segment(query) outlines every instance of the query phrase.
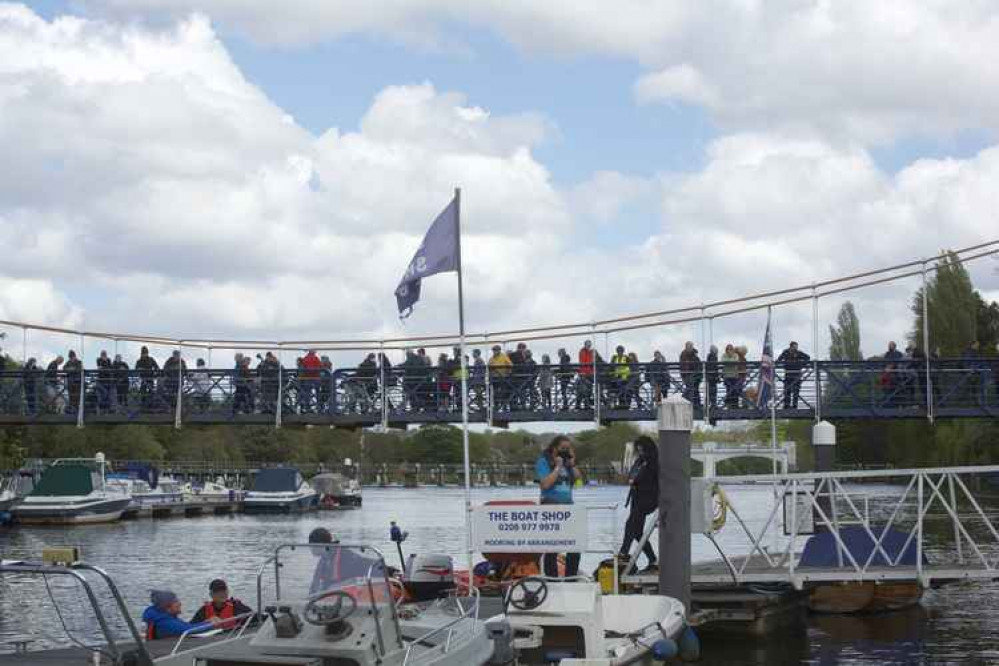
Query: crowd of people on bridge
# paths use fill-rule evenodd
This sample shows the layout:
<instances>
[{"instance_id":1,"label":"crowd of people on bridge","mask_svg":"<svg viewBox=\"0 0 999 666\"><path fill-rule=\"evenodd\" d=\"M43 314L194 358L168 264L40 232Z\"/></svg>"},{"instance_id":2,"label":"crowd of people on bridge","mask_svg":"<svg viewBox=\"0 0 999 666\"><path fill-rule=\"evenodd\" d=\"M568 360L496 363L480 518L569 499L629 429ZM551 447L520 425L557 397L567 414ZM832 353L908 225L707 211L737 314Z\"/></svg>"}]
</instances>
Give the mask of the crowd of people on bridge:
<instances>
[{"instance_id":1,"label":"crowd of people on bridge","mask_svg":"<svg viewBox=\"0 0 999 666\"><path fill-rule=\"evenodd\" d=\"M553 356L543 352L539 359L524 341L509 349L495 343L488 356L474 347L462 368L459 347L434 359L424 348L407 349L404 360L395 366L385 354L368 353L358 366L335 368L331 358L311 349L296 359L294 371L284 367L275 353L256 354L256 364L249 354L235 353L231 370L209 369L201 357L190 370L177 349L161 365L144 345L132 368L120 355L101 350L95 361L96 371L85 378L83 362L73 349L53 359L43 369L30 357L18 371L24 412L33 415L41 411L74 414L85 399L88 412L107 413L134 407L145 413L173 412L182 397L194 412L208 412L222 404L234 414L273 413L278 409L299 414L350 413L362 414L380 410L382 395L389 411L430 412L460 412L464 399L472 410L502 412L581 412L599 408L603 411L649 409L672 393L678 393L700 408L705 400L712 410L742 410L756 408L760 363L748 361L748 347L738 345L710 346L703 359L693 342L686 342L672 363L657 349L649 361L641 361L637 352L618 345L606 360L587 339L574 354L560 347ZM914 344L902 351L891 341L885 353L876 358L880 391L899 401L916 401L926 393L926 355ZM802 380L810 371L812 358L793 341L774 360L779 409L800 409ZM959 361L964 368L980 369L991 375L999 393L998 357L971 342ZM982 380L977 378L967 384L980 390ZM0 374L8 362L0 353Z\"/></svg>"}]
</instances>

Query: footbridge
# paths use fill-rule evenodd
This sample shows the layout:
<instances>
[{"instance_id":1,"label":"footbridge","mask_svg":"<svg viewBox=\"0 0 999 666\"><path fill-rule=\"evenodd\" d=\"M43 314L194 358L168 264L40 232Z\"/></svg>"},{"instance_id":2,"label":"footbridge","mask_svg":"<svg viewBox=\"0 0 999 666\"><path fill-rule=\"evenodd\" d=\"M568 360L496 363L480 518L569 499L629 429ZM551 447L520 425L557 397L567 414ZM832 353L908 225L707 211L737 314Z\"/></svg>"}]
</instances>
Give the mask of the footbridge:
<instances>
[{"instance_id":1,"label":"footbridge","mask_svg":"<svg viewBox=\"0 0 999 666\"><path fill-rule=\"evenodd\" d=\"M823 299L900 280L921 280L925 308L928 276L941 265L999 256L999 239L932 257L831 279L742 297L608 319L464 335L432 335L365 340L255 340L185 339L143 334L68 329L0 319L8 354L13 340L20 336L21 362L0 355L0 425L189 424L308 425L405 427L412 424L459 423L466 404L470 422L498 426L530 422L578 422L653 421L659 402L678 393L693 404L696 418L709 422L763 419L958 419L999 417L999 359L994 350L969 358L934 358L922 353L907 357L894 353L880 360L852 361L805 359L775 365L745 358L725 364L707 358L715 320L797 304L812 305L812 353L819 347L819 304ZM679 362L602 359L598 353L576 354L572 351L602 338L606 357L614 335L638 330L659 331L675 326L700 327L700 356L692 348L679 356ZM457 346L489 351L495 344L508 350L527 342L537 348L562 346L571 352L551 365L539 365L524 355L501 364L469 363L464 390ZM146 359L135 368L103 359L89 367L98 350L117 352L119 344L148 346L172 357L161 366ZM258 356L260 363L254 368L242 361L232 367L212 363L212 351ZM63 349L70 339L80 360L31 363L31 352L53 358L52 349ZM773 366L773 404L757 405L757 391ZM930 350L929 317L924 317L917 346ZM307 350L330 356L322 366ZM194 358L205 356L208 364L195 367ZM47 342L28 344L41 335Z\"/></svg>"},{"instance_id":2,"label":"footbridge","mask_svg":"<svg viewBox=\"0 0 999 666\"><path fill-rule=\"evenodd\" d=\"M796 469L796 444L791 441L782 442L776 447L772 447L759 443L751 444L744 446L720 444L716 442L708 441L702 443L700 447L692 448L692 459L702 463L703 467L702 477L707 478L713 478L717 476L717 465L723 461L744 458L757 458L776 461L781 474L787 474Z\"/></svg>"},{"instance_id":3,"label":"footbridge","mask_svg":"<svg viewBox=\"0 0 999 666\"><path fill-rule=\"evenodd\" d=\"M282 369L273 375L217 369L144 372L131 370L113 374L94 369L74 373L17 370L0 373L0 425L170 424L323 425L358 427L461 423L462 402L468 402L470 422L498 426L531 422L577 422L654 421L658 402L675 393L693 402L695 417L709 422L770 419L771 409L754 401L761 363L746 362L743 377L724 381L725 363L700 363L695 369L676 363L636 363L623 380L612 365L590 367L573 364L550 369L555 378L546 383L538 366L516 367L502 377L484 368L470 379L466 395L451 377L452 370L392 368L374 369L342 368L314 377L297 370ZM999 357L971 362L960 359L910 363L819 361L791 370L777 363L774 412L777 419L829 419L999 418Z\"/></svg>"}]
</instances>

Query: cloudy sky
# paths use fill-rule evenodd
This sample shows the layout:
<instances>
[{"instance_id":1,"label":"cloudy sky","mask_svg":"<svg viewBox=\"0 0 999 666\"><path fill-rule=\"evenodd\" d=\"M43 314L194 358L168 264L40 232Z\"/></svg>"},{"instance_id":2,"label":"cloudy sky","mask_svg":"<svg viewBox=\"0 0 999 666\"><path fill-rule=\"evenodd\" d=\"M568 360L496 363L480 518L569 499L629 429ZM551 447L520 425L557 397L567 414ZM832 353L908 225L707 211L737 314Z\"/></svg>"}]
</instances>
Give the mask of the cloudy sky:
<instances>
[{"instance_id":1,"label":"cloudy sky","mask_svg":"<svg viewBox=\"0 0 999 666\"><path fill-rule=\"evenodd\" d=\"M990 0L899 2L713 0L683 3L498 0L398 0L390 3L335 0L44 0L25 4L0 2L0 318L72 327L183 337L298 339L449 333L455 329L455 281L446 275L424 282L424 299L404 325L397 318L392 291L431 219L462 186L469 329L482 331L594 319L665 308L810 282L999 238L999 67L999 5ZM856 294L867 353L907 332L911 282ZM700 339L700 328L689 326L622 335L645 359L658 347L674 359L684 338ZM759 346L764 315L752 314L713 323L713 338ZM808 304L775 312L777 344L811 337ZM999 298L998 262L985 260L972 268L978 287ZM29 353L45 353L71 341L32 334ZM843 301L837 296L820 304L822 330ZM19 353L20 332L8 329L10 353Z\"/></svg>"}]
</instances>

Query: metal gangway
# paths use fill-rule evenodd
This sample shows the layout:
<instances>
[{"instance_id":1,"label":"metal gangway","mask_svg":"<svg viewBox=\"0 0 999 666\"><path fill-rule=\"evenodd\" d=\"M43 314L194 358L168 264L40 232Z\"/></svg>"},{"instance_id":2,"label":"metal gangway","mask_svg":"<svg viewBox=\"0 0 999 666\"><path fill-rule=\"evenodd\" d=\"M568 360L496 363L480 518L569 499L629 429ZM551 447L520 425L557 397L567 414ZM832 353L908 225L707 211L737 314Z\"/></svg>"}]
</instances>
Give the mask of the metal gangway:
<instances>
[{"instance_id":1,"label":"metal gangway","mask_svg":"<svg viewBox=\"0 0 999 666\"><path fill-rule=\"evenodd\" d=\"M927 588L954 581L999 579L999 535L994 518L999 508L999 466L963 467L736 476L693 480L691 525L695 557L690 578L693 586L737 586L784 583L800 590L819 583L858 581L911 581ZM635 573L635 563L642 547L656 532L660 520L657 512L650 514L642 540L636 545L622 578L624 584L655 585L658 574ZM836 561L831 565L807 566L801 559L808 539L825 532L834 544ZM867 546L862 557L849 533L860 536ZM695 558L697 551L714 553L714 557Z\"/></svg>"}]
</instances>

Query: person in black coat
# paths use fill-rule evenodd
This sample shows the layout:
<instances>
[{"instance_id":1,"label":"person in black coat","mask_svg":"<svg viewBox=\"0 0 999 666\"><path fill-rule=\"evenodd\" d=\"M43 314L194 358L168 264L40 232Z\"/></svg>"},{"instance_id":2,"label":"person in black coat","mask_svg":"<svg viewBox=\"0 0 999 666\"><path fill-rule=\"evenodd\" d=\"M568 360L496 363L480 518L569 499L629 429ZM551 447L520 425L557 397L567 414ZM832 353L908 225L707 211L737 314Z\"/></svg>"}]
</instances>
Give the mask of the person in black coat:
<instances>
[{"instance_id":1,"label":"person in black coat","mask_svg":"<svg viewBox=\"0 0 999 666\"><path fill-rule=\"evenodd\" d=\"M124 361L120 354L116 354L111 366L114 374L114 401L116 409L125 409L128 405L128 399L130 386L129 367L128 363Z\"/></svg>"},{"instance_id":2,"label":"person in black coat","mask_svg":"<svg viewBox=\"0 0 999 666\"><path fill-rule=\"evenodd\" d=\"M22 382L26 413L32 416L37 415L37 380L42 372L37 366L37 360L33 357L28 359L22 369Z\"/></svg>"},{"instance_id":3,"label":"person in black coat","mask_svg":"<svg viewBox=\"0 0 999 666\"><path fill-rule=\"evenodd\" d=\"M778 363L782 364L785 371L783 405L784 409L798 409L802 372L804 367L810 360L810 356L804 352L799 350L797 342L792 341L787 349L782 352L777 359Z\"/></svg>"},{"instance_id":4,"label":"person in black coat","mask_svg":"<svg viewBox=\"0 0 999 666\"><path fill-rule=\"evenodd\" d=\"M620 551L620 557L626 560L630 557L630 549L633 542L640 541L644 533L647 516L658 508L659 492L659 469L657 445L649 436L642 436L636 439L634 445L637 456L628 473L629 491L625 506L630 506L630 512L626 523L624 536ZM642 549L648 561L646 571L653 569L657 565L656 555L650 541L646 541Z\"/></svg>"}]
</instances>

